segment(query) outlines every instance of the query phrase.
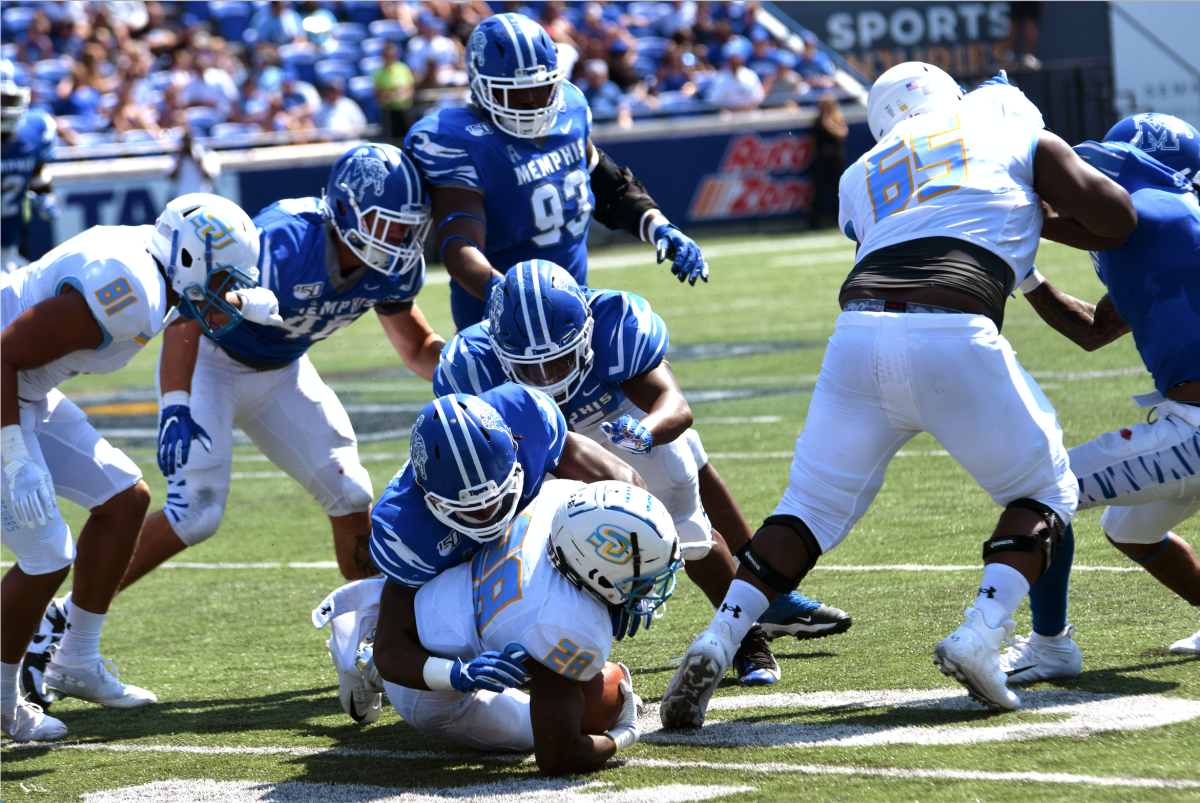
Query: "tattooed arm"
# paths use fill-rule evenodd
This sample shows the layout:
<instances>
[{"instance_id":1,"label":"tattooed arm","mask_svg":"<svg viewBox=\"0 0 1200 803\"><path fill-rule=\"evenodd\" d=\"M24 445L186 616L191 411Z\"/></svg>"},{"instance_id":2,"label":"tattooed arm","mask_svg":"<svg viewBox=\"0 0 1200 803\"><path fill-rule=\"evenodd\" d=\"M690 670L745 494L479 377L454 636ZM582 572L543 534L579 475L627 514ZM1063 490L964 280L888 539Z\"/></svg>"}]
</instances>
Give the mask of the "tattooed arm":
<instances>
[{"instance_id":1,"label":"tattooed arm","mask_svg":"<svg viewBox=\"0 0 1200 803\"><path fill-rule=\"evenodd\" d=\"M1045 281L1035 289L1025 294L1026 298L1046 323L1090 353L1114 341L1132 330L1118 313L1109 294L1105 294L1095 306L1064 293L1055 287L1049 281Z\"/></svg>"}]
</instances>

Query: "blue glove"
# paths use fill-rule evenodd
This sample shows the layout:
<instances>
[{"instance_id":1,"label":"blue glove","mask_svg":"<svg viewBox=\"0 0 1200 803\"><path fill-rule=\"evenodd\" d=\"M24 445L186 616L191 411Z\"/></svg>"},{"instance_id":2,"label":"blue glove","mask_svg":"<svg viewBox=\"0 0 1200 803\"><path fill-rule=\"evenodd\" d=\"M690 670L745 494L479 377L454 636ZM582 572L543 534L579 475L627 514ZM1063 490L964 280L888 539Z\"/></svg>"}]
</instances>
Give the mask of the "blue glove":
<instances>
[{"instance_id":1,"label":"blue glove","mask_svg":"<svg viewBox=\"0 0 1200 803\"><path fill-rule=\"evenodd\" d=\"M615 424L606 422L600 425L600 429L613 444L617 446L638 454L648 454L651 450L653 443L653 435L640 421L624 414Z\"/></svg>"},{"instance_id":2,"label":"blue glove","mask_svg":"<svg viewBox=\"0 0 1200 803\"><path fill-rule=\"evenodd\" d=\"M612 620L614 639L619 641L627 636L633 638L640 627L648 630L652 621L652 612L646 610L649 602L642 600L637 603L638 613L631 614L627 609L626 605L610 605L610 613Z\"/></svg>"},{"instance_id":3,"label":"blue glove","mask_svg":"<svg viewBox=\"0 0 1200 803\"><path fill-rule=\"evenodd\" d=\"M1001 69L997 75L981 83L978 88L996 85L1011 85L1005 70Z\"/></svg>"},{"instance_id":4,"label":"blue glove","mask_svg":"<svg viewBox=\"0 0 1200 803\"><path fill-rule=\"evenodd\" d=\"M43 221L50 221L59 217L60 213L60 207L56 196L53 192L39 193L30 193L29 194L31 207Z\"/></svg>"},{"instance_id":5,"label":"blue glove","mask_svg":"<svg viewBox=\"0 0 1200 803\"><path fill-rule=\"evenodd\" d=\"M185 405L171 405L162 410L160 420L158 446L158 464L164 476L169 477L187 463L192 439L198 440L205 450L212 453L212 442L206 431L195 422L191 416L189 407Z\"/></svg>"},{"instance_id":6,"label":"blue glove","mask_svg":"<svg viewBox=\"0 0 1200 803\"><path fill-rule=\"evenodd\" d=\"M486 690L500 693L509 688L514 688L528 681L531 676L524 666L522 662L527 655L524 651L504 653L488 651L465 663L460 659L455 660L450 673L450 683L458 691L468 693L480 690Z\"/></svg>"},{"instance_id":7,"label":"blue glove","mask_svg":"<svg viewBox=\"0 0 1200 803\"><path fill-rule=\"evenodd\" d=\"M673 261L672 272L681 282L686 278L693 287L698 280L708 281L709 268L701 253L699 246L671 223L659 224L654 235L657 252L657 261L659 265L668 257Z\"/></svg>"}]
</instances>

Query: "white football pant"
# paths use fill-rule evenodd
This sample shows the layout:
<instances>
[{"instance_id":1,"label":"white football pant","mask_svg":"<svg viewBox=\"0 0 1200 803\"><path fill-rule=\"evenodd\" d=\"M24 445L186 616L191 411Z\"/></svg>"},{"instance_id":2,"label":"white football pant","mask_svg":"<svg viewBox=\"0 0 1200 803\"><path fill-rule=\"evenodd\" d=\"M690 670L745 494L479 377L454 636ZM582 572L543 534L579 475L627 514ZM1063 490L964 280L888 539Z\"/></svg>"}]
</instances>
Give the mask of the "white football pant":
<instances>
[{"instance_id":1,"label":"white football pant","mask_svg":"<svg viewBox=\"0 0 1200 803\"><path fill-rule=\"evenodd\" d=\"M402 719L422 731L473 747L489 751L534 752L534 741L528 694L512 689L501 694L483 690L467 694L455 691L419 691L384 681L388 699Z\"/></svg>"}]
</instances>

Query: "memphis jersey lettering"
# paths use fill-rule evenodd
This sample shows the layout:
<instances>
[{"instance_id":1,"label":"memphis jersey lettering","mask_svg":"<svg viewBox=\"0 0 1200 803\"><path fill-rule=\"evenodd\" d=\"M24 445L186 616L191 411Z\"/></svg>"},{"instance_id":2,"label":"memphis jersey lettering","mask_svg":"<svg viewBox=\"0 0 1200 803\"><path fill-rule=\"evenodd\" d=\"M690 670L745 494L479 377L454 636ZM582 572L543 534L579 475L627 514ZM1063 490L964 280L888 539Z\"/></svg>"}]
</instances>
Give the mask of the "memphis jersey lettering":
<instances>
[{"instance_id":1,"label":"memphis jersey lettering","mask_svg":"<svg viewBox=\"0 0 1200 803\"><path fill-rule=\"evenodd\" d=\"M664 323L643 298L628 292L611 290L584 290L595 321L592 342L594 354L593 364L578 390L562 407L569 426L576 431L615 419L634 408L620 389L621 382L652 370L661 362L667 351L669 336ZM460 392L479 395L508 380L488 338L488 322L484 321L459 332L444 348L434 378L434 391L439 394Z\"/></svg>"},{"instance_id":2,"label":"memphis jersey lettering","mask_svg":"<svg viewBox=\"0 0 1200 803\"><path fill-rule=\"evenodd\" d=\"M586 142L591 130L591 115L582 93L568 82L561 83L561 100L555 126L544 139L534 140L513 137L484 121L475 107L442 109L420 120L408 133L405 149L429 184L438 187L465 187L483 192L488 228L485 255L500 272L523 260L548 259L565 268L582 285L586 285L586 243L594 201L587 169Z\"/></svg>"},{"instance_id":3,"label":"memphis jersey lettering","mask_svg":"<svg viewBox=\"0 0 1200 803\"><path fill-rule=\"evenodd\" d=\"M424 502L425 493L415 480L411 461L394 477L372 509L371 557L375 565L391 580L404 586L419 587L447 569L469 559L480 544L437 521ZM546 394L509 384L479 396L494 407L518 440L517 458L524 472L524 486L518 509L523 509L534 500L541 488L545 474L557 468L566 444L567 428L561 413Z\"/></svg>"},{"instance_id":4,"label":"memphis jersey lettering","mask_svg":"<svg viewBox=\"0 0 1200 803\"><path fill-rule=\"evenodd\" d=\"M48 161L56 138L56 124L50 116L39 110L31 109L27 113L14 137L2 146L0 153L0 247L10 247L20 243L22 224L22 205L29 190L30 180L40 165Z\"/></svg>"},{"instance_id":5,"label":"memphis jersey lettering","mask_svg":"<svg viewBox=\"0 0 1200 803\"><path fill-rule=\"evenodd\" d=\"M1092 255L1097 274L1109 291L1117 311L1130 326L1138 350L1160 393L1181 382L1200 380L1200 208L1187 180L1137 148L1120 143L1084 142L1074 149L1082 158L1128 190L1138 215L1137 227L1122 246Z\"/></svg>"},{"instance_id":6,"label":"memphis jersey lettering","mask_svg":"<svg viewBox=\"0 0 1200 803\"><path fill-rule=\"evenodd\" d=\"M349 287L336 288L330 278L341 276L333 240L337 235L326 221L320 198L281 200L261 212L253 221L263 233L264 258L259 284L272 290L278 299L283 322L282 326L266 326L246 321L221 339L220 346L252 359L273 362L290 362L298 359L315 343L346 327L379 303L409 302L417 296L424 282L424 262L405 274L389 277L371 268L362 268L359 278Z\"/></svg>"}]
</instances>

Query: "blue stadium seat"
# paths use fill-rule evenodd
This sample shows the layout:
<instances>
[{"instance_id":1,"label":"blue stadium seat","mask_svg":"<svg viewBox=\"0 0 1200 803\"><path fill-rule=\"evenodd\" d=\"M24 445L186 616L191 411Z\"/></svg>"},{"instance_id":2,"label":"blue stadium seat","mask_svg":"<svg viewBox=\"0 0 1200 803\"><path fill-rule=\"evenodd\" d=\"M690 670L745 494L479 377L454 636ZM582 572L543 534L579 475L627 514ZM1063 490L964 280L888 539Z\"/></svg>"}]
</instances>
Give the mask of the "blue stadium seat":
<instances>
[{"instance_id":1,"label":"blue stadium seat","mask_svg":"<svg viewBox=\"0 0 1200 803\"><path fill-rule=\"evenodd\" d=\"M290 66L295 69L299 78L310 83L316 81L315 64L319 58L310 45L304 45L288 44L280 47L278 52L281 64L285 66Z\"/></svg>"},{"instance_id":2,"label":"blue stadium seat","mask_svg":"<svg viewBox=\"0 0 1200 803\"><path fill-rule=\"evenodd\" d=\"M255 124L233 123L227 123L215 124L210 130L210 135L213 139L217 140L219 145L221 140L239 139L257 133L261 130L259 126Z\"/></svg>"},{"instance_id":3,"label":"blue stadium seat","mask_svg":"<svg viewBox=\"0 0 1200 803\"><path fill-rule=\"evenodd\" d=\"M384 62L383 58L379 56L368 56L359 61L359 75L370 77L383 66Z\"/></svg>"},{"instance_id":4,"label":"blue stadium seat","mask_svg":"<svg viewBox=\"0 0 1200 803\"><path fill-rule=\"evenodd\" d=\"M648 79L656 75L658 67L657 63L653 59L642 56L639 56L634 63L634 70L637 75L644 79Z\"/></svg>"},{"instance_id":5,"label":"blue stadium seat","mask_svg":"<svg viewBox=\"0 0 1200 803\"><path fill-rule=\"evenodd\" d=\"M158 138L150 131L143 129L135 129L122 133L119 140L123 144L127 144L158 141Z\"/></svg>"},{"instance_id":6,"label":"blue stadium seat","mask_svg":"<svg viewBox=\"0 0 1200 803\"><path fill-rule=\"evenodd\" d=\"M358 68L353 62L336 59L326 59L315 64L316 80L323 84L334 78L340 78L345 82L358 75Z\"/></svg>"},{"instance_id":7,"label":"blue stadium seat","mask_svg":"<svg viewBox=\"0 0 1200 803\"><path fill-rule=\"evenodd\" d=\"M78 135L76 146L84 148L99 145L105 145L114 143L116 141L114 132L89 132Z\"/></svg>"},{"instance_id":8,"label":"blue stadium seat","mask_svg":"<svg viewBox=\"0 0 1200 803\"><path fill-rule=\"evenodd\" d=\"M663 2L629 2L626 6L626 12L632 16L642 17L648 20L651 24L672 11L669 3Z\"/></svg>"},{"instance_id":9,"label":"blue stadium seat","mask_svg":"<svg viewBox=\"0 0 1200 803\"><path fill-rule=\"evenodd\" d=\"M60 81L71 72L71 64L70 59L47 59L39 61L34 65L34 75L39 79L50 81L56 83Z\"/></svg>"},{"instance_id":10,"label":"blue stadium seat","mask_svg":"<svg viewBox=\"0 0 1200 803\"><path fill-rule=\"evenodd\" d=\"M577 27L583 24L584 18L583 12L579 4L572 4L568 3L560 11L561 16L567 19L572 25Z\"/></svg>"},{"instance_id":11,"label":"blue stadium seat","mask_svg":"<svg viewBox=\"0 0 1200 803\"><path fill-rule=\"evenodd\" d=\"M628 32L636 38L655 37L659 34L655 29L649 27L639 26L629 26Z\"/></svg>"},{"instance_id":12,"label":"blue stadium seat","mask_svg":"<svg viewBox=\"0 0 1200 803\"><path fill-rule=\"evenodd\" d=\"M647 37L639 39L637 43L637 52L640 57L644 57L652 59L657 62L661 62L666 52L667 40L656 36L654 37Z\"/></svg>"},{"instance_id":13,"label":"blue stadium seat","mask_svg":"<svg viewBox=\"0 0 1200 803\"><path fill-rule=\"evenodd\" d=\"M332 30L332 38L341 41L348 41L356 44L360 44L369 37L366 26L362 24L351 22L335 25Z\"/></svg>"},{"instance_id":14,"label":"blue stadium seat","mask_svg":"<svg viewBox=\"0 0 1200 803\"><path fill-rule=\"evenodd\" d=\"M168 70L161 70L161 71L150 73L146 79L148 86L152 89L160 91L164 90L170 83L172 79L172 73Z\"/></svg>"},{"instance_id":15,"label":"blue stadium seat","mask_svg":"<svg viewBox=\"0 0 1200 803\"><path fill-rule=\"evenodd\" d=\"M4 41L12 41L16 36L29 28L37 10L31 7L19 6L5 8L0 19L0 30Z\"/></svg>"},{"instance_id":16,"label":"blue stadium seat","mask_svg":"<svg viewBox=\"0 0 1200 803\"><path fill-rule=\"evenodd\" d=\"M254 11L252 3L241 0L211 0L207 4L209 15L216 23L216 32L228 42L242 42ZM196 3L189 6L195 6L204 5Z\"/></svg>"},{"instance_id":17,"label":"blue stadium seat","mask_svg":"<svg viewBox=\"0 0 1200 803\"><path fill-rule=\"evenodd\" d=\"M388 41L381 38L368 38L360 44L364 58L369 57L382 56L384 50Z\"/></svg>"},{"instance_id":18,"label":"blue stadium seat","mask_svg":"<svg viewBox=\"0 0 1200 803\"><path fill-rule=\"evenodd\" d=\"M373 78L369 75L364 75L349 79L347 94L358 103L370 123L380 123L381 113L380 107L375 97Z\"/></svg>"},{"instance_id":19,"label":"blue stadium seat","mask_svg":"<svg viewBox=\"0 0 1200 803\"><path fill-rule=\"evenodd\" d=\"M371 23L369 26L369 32L371 37L397 42L402 44L407 42L410 37L398 21L390 19L382 19Z\"/></svg>"},{"instance_id":20,"label":"blue stadium seat","mask_svg":"<svg viewBox=\"0 0 1200 803\"><path fill-rule=\"evenodd\" d=\"M214 107L195 106L185 110L185 114L191 127L206 132L216 125L225 122L225 114Z\"/></svg>"},{"instance_id":21,"label":"blue stadium seat","mask_svg":"<svg viewBox=\"0 0 1200 803\"><path fill-rule=\"evenodd\" d=\"M349 0L338 4L346 21L367 25L382 18L382 13L379 2L366 2L359 0Z\"/></svg>"},{"instance_id":22,"label":"blue stadium seat","mask_svg":"<svg viewBox=\"0 0 1200 803\"><path fill-rule=\"evenodd\" d=\"M56 119L60 125L77 133L92 133L95 129L95 118L81 115L57 115Z\"/></svg>"},{"instance_id":23,"label":"blue stadium seat","mask_svg":"<svg viewBox=\"0 0 1200 803\"><path fill-rule=\"evenodd\" d=\"M322 47L322 58L331 59L338 59L356 63L362 56L361 48L358 43L347 41L341 41L333 39L328 39Z\"/></svg>"},{"instance_id":24,"label":"blue stadium seat","mask_svg":"<svg viewBox=\"0 0 1200 803\"><path fill-rule=\"evenodd\" d=\"M0 46L0 57L13 61L15 65L18 58L19 50L19 46L15 43L7 42Z\"/></svg>"},{"instance_id":25,"label":"blue stadium seat","mask_svg":"<svg viewBox=\"0 0 1200 803\"><path fill-rule=\"evenodd\" d=\"M695 114L703 111L703 104L693 96L677 91L663 92L659 96L660 111L668 115Z\"/></svg>"}]
</instances>

